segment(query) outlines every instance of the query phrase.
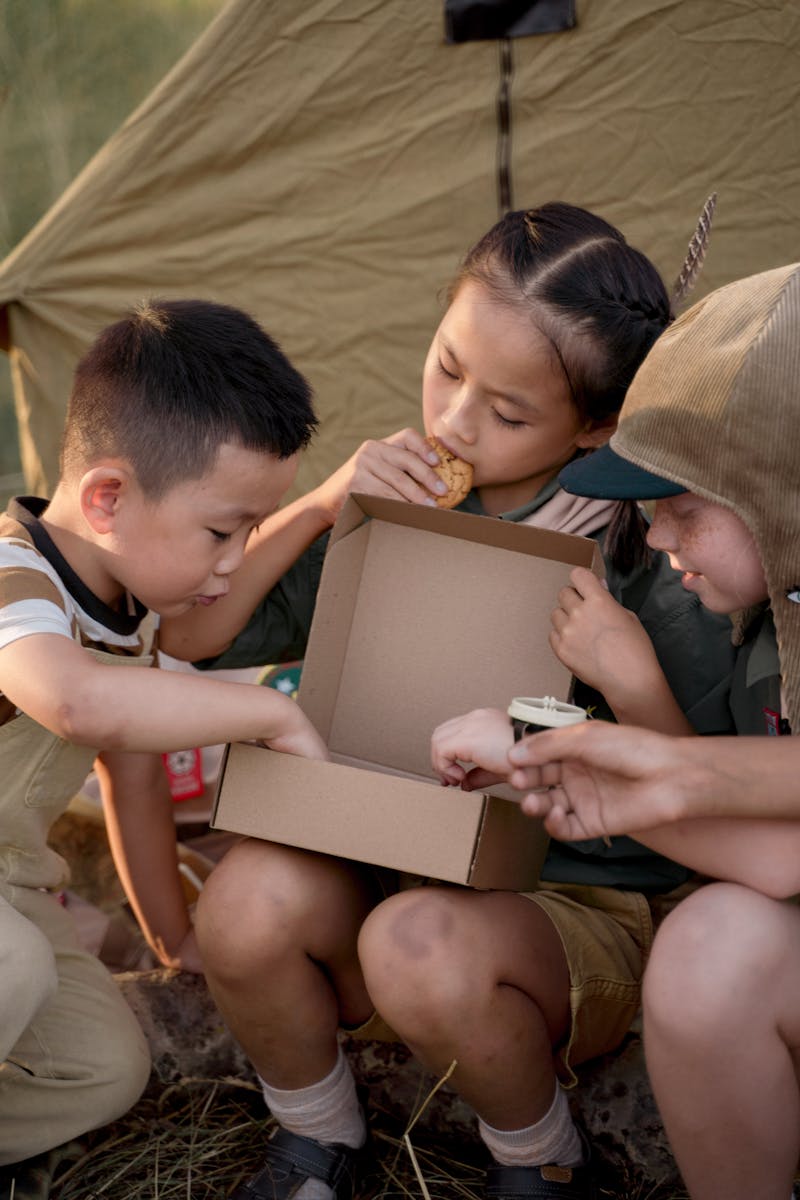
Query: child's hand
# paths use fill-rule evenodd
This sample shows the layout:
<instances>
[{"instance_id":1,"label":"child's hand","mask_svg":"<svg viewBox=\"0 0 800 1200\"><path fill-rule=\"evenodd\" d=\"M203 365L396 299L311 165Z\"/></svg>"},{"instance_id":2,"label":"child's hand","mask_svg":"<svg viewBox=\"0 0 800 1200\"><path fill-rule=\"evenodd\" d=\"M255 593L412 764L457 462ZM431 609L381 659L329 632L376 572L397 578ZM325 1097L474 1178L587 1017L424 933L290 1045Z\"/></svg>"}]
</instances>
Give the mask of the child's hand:
<instances>
[{"instance_id":1,"label":"child's hand","mask_svg":"<svg viewBox=\"0 0 800 1200\"><path fill-rule=\"evenodd\" d=\"M332 525L350 491L419 503L434 503L432 494L443 494L448 490L432 469L439 463L439 457L416 430L407 428L379 441L373 440L364 442L348 461L315 490L315 498L326 510Z\"/></svg>"},{"instance_id":2,"label":"child's hand","mask_svg":"<svg viewBox=\"0 0 800 1200\"><path fill-rule=\"evenodd\" d=\"M158 947L157 954L161 965L168 968L177 969L196 974L203 974L204 970L194 930L192 927L174 954L170 954L162 947Z\"/></svg>"},{"instance_id":3,"label":"child's hand","mask_svg":"<svg viewBox=\"0 0 800 1200\"><path fill-rule=\"evenodd\" d=\"M649 638L636 616L618 603L590 570L578 566L570 574L571 586L559 591L558 606L551 615L552 629L549 639L551 647L561 662L582 681L602 693L616 712L618 707L628 707L661 677L661 670Z\"/></svg>"},{"instance_id":4,"label":"child's hand","mask_svg":"<svg viewBox=\"0 0 800 1200\"><path fill-rule=\"evenodd\" d=\"M584 723L567 729L549 730L523 739L511 749L509 757L513 766L510 781L516 790L538 789L523 798L521 808L530 816L541 817L552 836L568 841L620 834L635 834L687 816L682 800L684 761L693 767L694 742L679 742L639 728L618 726L599 721Z\"/></svg>"},{"instance_id":5,"label":"child's hand","mask_svg":"<svg viewBox=\"0 0 800 1200\"><path fill-rule=\"evenodd\" d=\"M290 699L289 703L293 709L288 722L288 728L280 734L260 739L262 744L274 750L316 760L328 761L330 757L327 746L314 727L294 701Z\"/></svg>"},{"instance_id":6,"label":"child's hand","mask_svg":"<svg viewBox=\"0 0 800 1200\"><path fill-rule=\"evenodd\" d=\"M514 740L512 727L506 714L498 709L479 709L445 722L434 731L431 742L431 759L433 768L443 785L459 785L466 791L482 788L508 777L510 767L507 756ZM468 772L463 763L476 764Z\"/></svg>"}]
</instances>

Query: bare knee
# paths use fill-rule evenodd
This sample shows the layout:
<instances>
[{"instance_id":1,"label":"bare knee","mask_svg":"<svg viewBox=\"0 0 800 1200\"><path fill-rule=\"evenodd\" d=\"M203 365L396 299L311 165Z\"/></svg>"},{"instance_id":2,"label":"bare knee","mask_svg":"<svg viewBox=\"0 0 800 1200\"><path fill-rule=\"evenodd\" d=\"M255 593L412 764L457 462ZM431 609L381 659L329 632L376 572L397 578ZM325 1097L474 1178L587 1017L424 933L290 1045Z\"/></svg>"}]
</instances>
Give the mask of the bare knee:
<instances>
[{"instance_id":1,"label":"bare knee","mask_svg":"<svg viewBox=\"0 0 800 1200\"><path fill-rule=\"evenodd\" d=\"M667 918L658 933L644 979L643 998L646 1028L652 1033L669 1032L678 1038L705 1042L720 1035L727 1021L740 1022L750 1006L763 1007L764 988L785 950L781 904L737 884L722 883L705 886L685 901Z\"/></svg>"},{"instance_id":2,"label":"bare knee","mask_svg":"<svg viewBox=\"0 0 800 1200\"><path fill-rule=\"evenodd\" d=\"M338 912L347 911L352 884L347 863L286 846L254 840L242 841L230 851L209 876L198 900L195 926L200 947L208 972L220 979L235 980L253 975L254 969L279 964L286 956L313 949L309 941L318 936L323 939L326 923L334 923Z\"/></svg>"},{"instance_id":3,"label":"bare knee","mask_svg":"<svg viewBox=\"0 0 800 1200\"><path fill-rule=\"evenodd\" d=\"M413 1041L423 1029L428 1035L434 1032L437 1022L444 1021L450 1029L460 1008L471 995L469 939L465 935L460 907L454 900L456 894L445 888L419 888L392 897L375 908L362 926L358 943L359 956L368 990L378 1011L404 1036Z\"/></svg>"}]
</instances>

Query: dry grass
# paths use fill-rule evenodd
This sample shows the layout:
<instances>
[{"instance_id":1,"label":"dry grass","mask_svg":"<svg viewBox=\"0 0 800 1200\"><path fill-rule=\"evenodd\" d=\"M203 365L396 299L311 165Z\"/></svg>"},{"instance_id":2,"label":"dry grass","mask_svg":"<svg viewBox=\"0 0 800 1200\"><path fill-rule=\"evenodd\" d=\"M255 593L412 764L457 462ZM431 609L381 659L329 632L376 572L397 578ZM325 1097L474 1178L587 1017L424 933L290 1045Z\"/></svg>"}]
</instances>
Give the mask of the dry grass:
<instances>
[{"instance_id":1,"label":"dry grass","mask_svg":"<svg viewBox=\"0 0 800 1200\"><path fill-rule=\"evenodd\" d=\"M81 1152L63 1165L50 1193L54 1200L224 1200L237 1183L260 1168L263 1144L272 1127L259 1092L248 1082L186 1079L153 1098L142 1099L124 1119L84 1139ZM377 1111L371 1115L377 1162L364 1191L380 1200L482 1200L484 1161L474 1147L455 1147L416 1133L412 1122L405 1131L387 1114ZM622 1163L613 1170L603 1163L599 1183L602 1200L689 1200L682 1194L661 1190L631 1176Z\"/></svg>"}]
</instances>

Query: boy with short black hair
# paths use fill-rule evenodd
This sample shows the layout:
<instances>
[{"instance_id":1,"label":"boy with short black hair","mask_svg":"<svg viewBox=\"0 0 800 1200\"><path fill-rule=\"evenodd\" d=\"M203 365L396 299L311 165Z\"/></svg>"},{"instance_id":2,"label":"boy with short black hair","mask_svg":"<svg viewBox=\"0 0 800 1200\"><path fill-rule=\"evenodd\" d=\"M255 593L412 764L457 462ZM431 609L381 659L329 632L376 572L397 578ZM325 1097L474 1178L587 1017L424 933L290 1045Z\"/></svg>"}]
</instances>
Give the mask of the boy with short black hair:
<instances>
[{"instance_id":1,"label":"boy with short black hair","mask_svg":"<svg viewBox=\"0 0 800 1200\"><path fill-rule=\"evenodd\" d=\"M146 303L101 333L76 370L63 441L61 474L51 501L29 498L13 501L0 520L0 978L0 1166L0 1187L18 1173L7 1167L118 1117L139 1097L148 1076L149 1060L142 1033L105 968L78 946L70 917L57 901L68 874L65 862L47 845L48 830L83 782L99 751L109 776L130 789L137 762L151 763L156 752L251 738L288 752L326 758L325 745L294 702L271 689L145 668L157 663L157 620L148 613L175 615L196 604L210 605L227 591L228 577L241 560L250 530L278 506L317 423L307 383L255 321L236 309L194 299Z\"/></svg>"}]
</instances>

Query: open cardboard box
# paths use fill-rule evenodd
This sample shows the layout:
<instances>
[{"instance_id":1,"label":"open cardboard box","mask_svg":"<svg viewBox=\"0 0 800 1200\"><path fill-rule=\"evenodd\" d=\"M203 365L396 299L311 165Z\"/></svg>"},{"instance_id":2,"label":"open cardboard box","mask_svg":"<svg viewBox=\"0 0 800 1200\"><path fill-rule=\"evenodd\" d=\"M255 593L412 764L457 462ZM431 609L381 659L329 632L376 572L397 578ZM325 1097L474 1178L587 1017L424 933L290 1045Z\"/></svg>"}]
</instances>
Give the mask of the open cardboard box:
<instances>
[{"instance_id":1,"label":"open cardboard box","mask_svg":"<svg viewBox=\"0 0 800 1200\"><path fill-rule=\"evenodd\" d=\"M221 771L212 826L474 887L525 890L535 887L549 840L540 822L525 817L503 786L483 795L440 786L430 767L430 733L443 721L478 707L506 707L514 695L547 695L569 700L572 679L549 648L550 614L573 566L583 565L603 574L602 559L595 541L503 521L360 495L350 496L331 534L298 695L299 702L330 748L332 762L315 762L245 743L229 746Z\"/></svg>"}]
</instances>

